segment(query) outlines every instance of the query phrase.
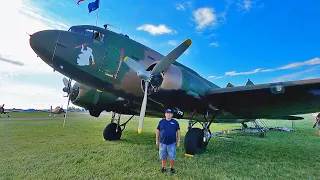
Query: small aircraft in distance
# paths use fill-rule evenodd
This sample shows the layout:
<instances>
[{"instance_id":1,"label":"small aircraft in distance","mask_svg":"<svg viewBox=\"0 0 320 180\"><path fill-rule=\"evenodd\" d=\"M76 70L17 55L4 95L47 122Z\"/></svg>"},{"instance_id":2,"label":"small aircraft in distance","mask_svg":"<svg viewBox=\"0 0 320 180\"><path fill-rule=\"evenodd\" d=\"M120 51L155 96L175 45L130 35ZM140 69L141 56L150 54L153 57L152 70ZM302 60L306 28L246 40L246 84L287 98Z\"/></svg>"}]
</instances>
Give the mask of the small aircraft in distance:
<instances>
[{"instance_id":1,"label":"small aircraft in distance","mask_svg":"<svg viewBox=\"0 0 320 180\"><path fill-rule=\"evenodd\" d=\"M7 117L10 117L9 112L10 114L10 111L6 111L4 108L5 104L3 104L0 108L0 119L2 114L7 115Z\"/></svg>"},{"instance_id":2,"label":"small aircraft in distance","mask_svg":"<svg viewBox=\"0 0 320 180\"><path fill-rule=\"evenodd\" d=\"M53 110L51 105L50 108L49 117L53 116L54 117L57 115L63 114L65 117L65 113L66 113L62 107L58 106Z\"/></svg>"},{"instance_id":3,"label":"small aircraft in distance","mask_svg":"<svg viewBox=\"0 0 320 180\"><path fill-rule=\"evenodd\" d=\"M187 154L195 154L204 152L212 136L210 126L214 123L240 123L244 126L246 122L253 122L258 119L298 120L303 118L295 115L318 112L320 99L320 79L310 79L294 81L259 84L254 84L250 81L244 86L234 86L230 84L226 87L220 87L206 79L190 68L176 61L187 49L192 43L190 39L185 40L168 54L163 55L125 35L114 32L109 29L91 25L78 25L70 27L69 31L59 30L45 30L34 33L30 37L30 45L34 51L41 59L55 70L77 82L73 87L64 79L65 86L64 91L70 95L68 102L87 108L92 116L98 117L103 110L113 112L111 121L104 129L103 134L104 140L119 140L128 121L135 115L140 115L138 133L141 133L145 115L158 118L163 117L165 108L171 108L176 119L183 118L189 120L188 130L185 136L184 147ZM129 114L133 116L121 125L120 120L121 114ZM202 128L192 127L197 123L201 124Z\"/></svg>"}]
</instances>

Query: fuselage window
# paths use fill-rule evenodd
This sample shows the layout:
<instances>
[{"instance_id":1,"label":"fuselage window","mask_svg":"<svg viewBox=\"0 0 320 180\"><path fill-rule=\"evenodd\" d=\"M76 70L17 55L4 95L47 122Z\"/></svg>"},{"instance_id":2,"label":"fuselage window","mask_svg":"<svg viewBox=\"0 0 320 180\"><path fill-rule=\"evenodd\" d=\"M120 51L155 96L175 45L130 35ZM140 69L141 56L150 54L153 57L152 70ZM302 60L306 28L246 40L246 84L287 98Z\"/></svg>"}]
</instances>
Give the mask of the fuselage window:
<instances>
[{"instance_id":1,"label":"fuselage window","mask_svg":"<svg viewBox=\"0 0 320 180\"><path fill-rule=\"evenodd\" d=\"M85 29L81 28L71 28L67 31L72 32L79 33L80 34L84 34L85 33Z\"/></svg>"}]
</instances>

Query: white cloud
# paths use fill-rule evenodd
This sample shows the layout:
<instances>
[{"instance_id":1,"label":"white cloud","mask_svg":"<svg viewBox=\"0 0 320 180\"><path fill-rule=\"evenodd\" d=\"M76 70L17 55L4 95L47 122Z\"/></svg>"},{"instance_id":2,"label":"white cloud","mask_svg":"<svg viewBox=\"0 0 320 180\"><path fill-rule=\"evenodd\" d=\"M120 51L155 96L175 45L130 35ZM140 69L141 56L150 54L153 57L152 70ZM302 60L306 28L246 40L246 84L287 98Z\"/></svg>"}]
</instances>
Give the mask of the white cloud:
<instances>
[{"instance_id":1,"label":"white cloud","mask_svg":"<svg viewBox=\"0 0 320 180\"><path fill-rule=\"evenodd\" d=\"M299 77L301 77L301 76L316 70L318 68L311 68L313 69L309 69L302 71L293 73L278 77L271 81L273 82L277 82L290 81L295 80ZM306 77L302 79L306 79L308 78ZM308 79L311 79L310 76Z\"/></svg>"},{"instance_id":2,"label":"white cloud","mask_svg":"<svg viewBox=\"0 0 320 180\"><path fill-rule=\"evenodd\" d=\"M19 66L12 64L6 62L0 61L0 72L4 73L19 73L17 74L25 73L51 73L52 69L39 58L38 58L31 48L29 44L29 37L26 33L32 34L40 30L49 29L54 29L58 27L66 27L66 25L58 21L51 20L43 15L44 13L39 9L26 2L21 0L15 1L8 1L6 5L11 8L5 8L0 11L0 16L3 20L1 24L7 28L0 28L0 54L8 60L14 61L18 61L24 64L24 66Z\"/></svg>"},{"instance_id":3,"label":"white cloud","mask_svg":"<svg viewBox=\"0 0 320 180\"><path fill-rule=\"evenodd\" d=\"M225 7L224 11L218 14L218 18L220 23L226 23L226 16L229 10L230 5L232 4L232 0L226 0L226 4L227 3Z\"/></svg>"},{"instance_id":4,"label":"white cloud","mask_svg":"<svg viewBox=\"0 0 320 180\"><path fill-rule=\"evenodd\" d=\"M296 62L292 63L282 66L271 69L267 69L259 68L252 70L253 71L240 72L233 71L225 72L225 76L230 76L245 75L254 74L264 72L272 72L282 70L293 69L301 67L306 67L311 66L320 65L320 58L316 57L317 58L313 58L313 59L301 62Z\"/></svg>"},{"instance_id":5,"label":"white cloud","mask_svg":"<svg viewBox=\"0 0 320 180\"><path fill-rule=\"evenodd\" d=\"M181 4L176 4L176 9L182 11L186 10L185 9L185 7Z\"/></svg>"},{"instance_id":6,"label":"white cloud","mask_svg":"<svg viewBox=\"0 0 320 180\"><path fill-rule=\"evenodd\" d=\"M178 41L173 40L169 40L168 43L169 45L176 46L178 45Z\"/></svg>"},{"instance_id":7,"label":"white cloud","mask_svg":"<svg viewBox=\"0 0 320 180\"><path fill-rule=\"evenodd\" d=\"M150 24L146 24L144 25L143 25L137 28L136 30L140 30L145 31L151 34L152 35L157 35L168 34L172 34L176 32L165 25L163 24L161 24L157 26Z\"/></svg>"},{"instance_id":8,"label":"white cloud","mask_svg":"<svg viewBox=\"0 0 320 180\"><path fill-rule=\"evenodd\" d=\"M220 79L224 77L225 76L208 76L209 79Z\"/></svg>"},{"instance_id":9,"label":"white cloud","mask_svg":"<svg viewBox=\"0 0 320 180\"><path fill-rule=\"evenodd\" d=\"M276 69L289 69L305 66L316 65L320 64L320 58L313 58L313 59L302 62L296 62L283 66L282 66Z\"/></svg>"},{"instance_id":10,"label":"white cloud","mask_svg":"<svg viewBox=\"0 0 320 180\"><path fill-rule=\"evenodd\" d=\"M67 103L67 98L63 97L65 95L62 91L58 91L57 89L46 87L42 85L25 84L17 83L8 80L5 84L0 83L0 94L2 94L1 101L0 103L6 104L6 108L42 108L49 109L50 105L55 106L59 106L64 105L65 108Z\"/></svg>"},{"instance_id":11,"label":"white cloud","mask_svg":"<svg viewBox=\"0 0 320 180\"><path fill-rule=\"evenodd\" d=\"M213 42L209 44L210 46L217 47L219 46L219 43L217 42Z\"/></svg>"},{"instance_id":12,"label":"white cloud","mask_svg":"<svg viewBox=\"0 0 320 180\"><path fill-rule=\"evenodd\" d=\"M62 83L51 85L55 82L61 82L63 75L57 73L53 73L51 68L40 59L36 55L29 44L29 35L41 30L50 29L63 29L67 28L67 25L58 20L53 20L48 13L37 7L32 4L32 1L16 0L6 2L6 6L11 8L3 8L0 12L2 26L7 28L0 28L0 60L0 85L1 103L5 103L8 108L16 107L17 108L47 108L51 105L66 105L66 99L62 97L64 95L61 89L63 87ZM45 106L38 107L41 103ZM51 79L48 81L44 81L44 79ZM16 65L18 64L23 64L23 66ZM43 79L43 82L38 82Z\"/></svg>"},{"instance_id":13,"label":"white cloud","mask_svg":"<svg viewBox=\"0 0 320 180\"><path fill-rule=\"evenodd\" d=\"M257 69L251 71L245 72L235 72L237 71L225 72L225 74L226 76L230 76L243 75L255 74L256 73L261 72L261 68L257 68Z\"/></svg>"},{"instance_id":14,"label":"white cloud","mask_svg":"<svg viewBox=\"0 0 320 180\"><path fill-rule=\"evenodd\" d=\"M251 10L252 6L253 3L255 3L251 0L240 0L242 1L238 2L238 8L241 10L245 10L243 11L249 12Z\"/></svg>"},{"instance_id":15,"label":"white cloud","mask_svg":"<svg viewBox=\"0 0 320 180\"><path fill-rule=\"evenodd\" d=\"M196 29L200 30L211 26L215 26L217 23L217 19L215 13L214 15L214 10L213 8L203 7L204 8L200 8L193 12L193 16L195 21L196 21L197 25Z\"/></svg>"}]
</instances>

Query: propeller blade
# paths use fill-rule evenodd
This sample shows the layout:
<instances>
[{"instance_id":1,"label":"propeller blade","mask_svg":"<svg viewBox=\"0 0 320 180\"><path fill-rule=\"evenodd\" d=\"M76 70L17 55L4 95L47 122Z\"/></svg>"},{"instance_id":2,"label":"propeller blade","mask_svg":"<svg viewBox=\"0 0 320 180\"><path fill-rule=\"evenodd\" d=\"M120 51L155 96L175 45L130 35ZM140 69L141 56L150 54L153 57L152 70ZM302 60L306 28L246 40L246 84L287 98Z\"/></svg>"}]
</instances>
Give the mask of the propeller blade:
<instances>
[{"instance_id":1,"label":"propeller blade","mask_svg":"<svg viewBox=\"0 0 320 180\"><path fill-rule=\"evenodd\" d=\"M145 113L146 109L147 101L147 93L149 82L150 81L145 81L144 97L143 100L140 113L140 116L138 128L138 134L141 134L142 132L142 128L144 120Z\"/></svg>"},{"instance_id":2,"label":"propeller blade","mask_svg":"<svg viewBox=\"0 0 320 180\"><path fill-rule=\"evenodd\" d=\"M68 99L67 107L64 119L63 126L63 128L65 124L68 111L70 100L70 95Z\"/></svg>"},{"instance_id":3,"label":"propeller blade","mask_svg":"<svg viewBox=\"0 0 320 180\"><path fill-rule=\"evenodd\" d=\"M182 43L177 47L174 49L166 56L157 63L153 69L151 73L152 74L161 73L161 72L166 70L174 61L180 57L191 44L193 42L189 39L188 39Z\"/></svg>"},{"instance_id":4,"label":"propeller blade","mask_svg":"<svg viewBox=\"0 0 320 180\"><path fill-rule=\"evenodd\" d=\"M64 77L63 80L64 86L67 87L68 87L69 80L68 82L67 78Z\"/></svg>"},{"instance_id":5,"label":"propeller blade","mask_svg":"<svg viewBox=\"0 0 320 180\"><path fill-rule=\"evenodd\" d=\"M145 70L141 64L127 56L124 58L124 62L135 72L141 71L145 71Z\"/></svg>"}]
</instances>

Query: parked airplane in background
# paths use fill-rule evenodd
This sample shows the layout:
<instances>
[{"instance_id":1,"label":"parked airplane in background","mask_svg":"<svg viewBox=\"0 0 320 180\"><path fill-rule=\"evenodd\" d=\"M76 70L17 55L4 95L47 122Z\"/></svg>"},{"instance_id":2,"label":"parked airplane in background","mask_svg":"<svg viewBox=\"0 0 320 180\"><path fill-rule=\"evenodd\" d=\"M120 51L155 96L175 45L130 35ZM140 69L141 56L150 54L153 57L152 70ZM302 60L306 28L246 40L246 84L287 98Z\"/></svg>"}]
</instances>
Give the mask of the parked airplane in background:
<instances>
[{"instance_id":1,"label":"parked airplane in background","mask_svg":"<svg viewBox=\"0 0 320 180\"><path fill-rule=\"evenodd\" d=\"M320 79L260 84L247 83L247 85L235 87L230 84L227 88L221 88L202 77L198 73L176 61L191 44L191 40L187 39L165 56L131 39L127 35L119 34L108 29L89 25L71 26L68 31L58 30L46 30L34 33L30 38L30 46L40 58L55 70L78 82L71 88L71 81L66 80L64 91L68 93L69 101L88 109L91 115L98 117L103 110L114 111L111 121L104 130L103 135L106 140L119 140L127 122L120 124L120 114L124 114L138 115L140 110L140 117L138 129L138 133L141 133L145 114L151 116L163 117L164 109L169 108L173 110L175 118L189 119L189 126L184 142L185 153L192 154L204 152L211 137L210 127L212 123L217 122L225 123L234 122L244 123L258 119L280 119L289 120L302 118L293 115L317 112L320 106ZM196 123L202 124L202 129L192 127ZM115 113L119 114L117 118Z\"/></svg>"},{"instance_id":2,"label":"parked airplane in background","mask_svg":"<svg viewBox=\"0 0 320 180\"><path fill-rule=\"evenodd\" d=\"M7 117L11 117L9 115L10 112L5 110L4 108L5 104L3 104L0 108L0 119L2 114L3 114L7 116Z\"/></svg>"},{"instance_id":3,"label":"parked airplane in background","mask_svg":"<svg viewBox=\"0 0 320 180\"><path fill-rule=\"evenodd\" d=\"M55 117L57 115L64 114L65 117L65 113L66 113L62 107L58 106L57 106L53 111L52 106L50 106L50 110L49 115L50 117L53 116Z\"/></svg>"}]
</instances>

